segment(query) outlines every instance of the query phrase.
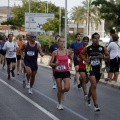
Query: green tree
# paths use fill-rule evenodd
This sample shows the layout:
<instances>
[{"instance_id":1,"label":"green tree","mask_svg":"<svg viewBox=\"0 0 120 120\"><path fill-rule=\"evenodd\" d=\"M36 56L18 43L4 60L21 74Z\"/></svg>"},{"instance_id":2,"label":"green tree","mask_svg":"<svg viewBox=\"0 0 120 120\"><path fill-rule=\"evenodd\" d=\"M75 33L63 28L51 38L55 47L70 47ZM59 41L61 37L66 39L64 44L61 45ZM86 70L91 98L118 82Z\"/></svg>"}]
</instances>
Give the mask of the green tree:
<instances>
[{"instance_id":1,"label":"green tree","mask_svg":"<svg viewBox=\"0 0 120 120\"><path fill-rule=\"evenodd\" d=\"M106 0L94 0L92 4L99 7L100 12L101 14L101 18L104 19L105 19L106 23L105 28L107 28L107 32L110 27L112 28L114 26L116 29L116 31L120 31L120 0L108 0L110 1ZM108 26L108 22L109 24L111 26Z\"/></svg>"},{"instance_id":2,"label":"green tree","mask_svg":"<svg viewBox=\"0 0 120 120\"><path fill-rule=\"evenodd\" d=\"M47 3L48 5L48 13L52 13L56 16L54 17L59 19L59 7L54 5L54 4L50 2L46 3L45 1L43 2L39 0L30 0L31 2L30 1L31 6L31 10L30 11L34 13L34 12L37 13L45 13L45 12L47 8ZM16 26L20 26L24 25L24 16L25 12L29 12L29 7L28 0L22 0L22 5L20 6L21 5L17 6L15 5L12 10L13 17L14 18L10 20L14 21L15 19L19 21L16 22L20 24L18 25L17 23ZM62 20L61 23L62 25L61 24L62 30L64 25L63 16L65 15L65 11L62 7L62 12L61 16ZM8 20L5 22L8 23ZM57 32L59 28L60 27L58 27Z\"/></svg>"},{"instance_id":3,"label":"green tree","mask_svg":"<svg viewBox=\"0 0 120 120\"><path fill-rule=\"evenodd\" d=\"M53 18L55 19L48 19L46 23L44 24L43 25L43 30L46 31L57 31L59 27L59 23L60 25L58 18Z\"/></svg>"},{"instance_id":4,"label":"green tree","mask_svg":"<svg viewBox=\"0 0 120 120\"><path fill-rule=\"evenodd\" d=\"M82 6L74 7L71 12L71 18L73 21L74 19L77 24L82 23L83 25L84 21L87 25L88 23L88 30L89 32L89 28L90 22L91 24L94 20L96 26L98 26L98 23L101 23L100 15L99 10L99 8L93 5L92 6L92 1L94 0L86 0L82 2L83 5Z\"/></svg>"}]
</instances>

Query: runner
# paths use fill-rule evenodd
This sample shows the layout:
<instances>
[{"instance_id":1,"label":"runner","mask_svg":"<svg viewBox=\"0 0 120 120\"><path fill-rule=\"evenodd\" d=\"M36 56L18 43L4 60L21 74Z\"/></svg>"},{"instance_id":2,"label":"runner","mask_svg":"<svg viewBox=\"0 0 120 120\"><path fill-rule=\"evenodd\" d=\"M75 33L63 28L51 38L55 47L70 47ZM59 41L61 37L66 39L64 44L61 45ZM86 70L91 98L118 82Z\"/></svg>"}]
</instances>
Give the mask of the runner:
<instances>
[{"instance_id":1,"label":"runner","mask_svg":"<svg viewBox=\"0 0 120 120\"><path fill-rule=\"evenodd\" d=\"M3 48L4 51L6 51L6 56L7 66L8 80L10 80L10 71L12 73L12 77L15 77L14 71L16 66L16 50L20 47L18 47L17 43L12 41L13 35L11 34L8 35L8 40L5 44ZM11 66L10 65L12 62L12 71L10 68Z\"/></svg>"},{"instance_id":2,"label":"runner","mask_svg":"<svg viewBox=\"0 0 120 120\"><path fill-rule=\"evenodd\" d=\"M87 37L83 37L83 46L80 47L76 50L76 54L78 58L79 62L79 70L78 71L81 77L81 82L80 82L84 93L84 97L86 101L87 99L87 93L86 84L88 81L87 72L86 71L86 67L85 63L81 57L80 59L81 50L82 52L83 48L87 46L89 42L89 38L86 36ZM87 58L87 54L85 54L85 58Z\"/></svg>"},{"instance_id":3,"label":"runner","mask_svg":"<svg viewBox=\"0 0 120 120\"><path fill-rule=\"evenodd\" d=\"M21 49L17 50L17 74L18 76L20 72L21 58L22 53ZM24 35L19 35L19 41L18 39L17 43L19 47L20 48L21 48L24 43L23 36ZM21 69L22 69L22 68L21 67Z\"/></svg>"},{"instance_id":4,"label":"runner","mask_svg":"<svg viewBox=\"0 0 120 120\"><path fill-rule=\"evenodd\" d=\"M62 101L62 97L64 94L64 93L69 91L70 87L70 77L69 66L71 67L72 63L72 59L71 56L70 51L64 48L65 40L63 38L59 38L58 40L58 44L59 48L52 53L52 56L50 61L50 65L55 67L54 77L55 77L57 85L58 90L57 94L58 102L57 108L60 110L63 110ZM68 57L70 58L70 62L68 67L68 65ZM62 85L62 80L64 84L64 88ZM54 60L56 57L56 62L54 62Z\"/></svg>"},{"instance_id":5,"label":"runner","mask_svg":"<svg viewBox=\"0 0 120 120\"><path fill-rule=\"evenodd\" d=\"M55 43L51 45L49 51L49 55L52 56L52 52L56 50L57 48L58 50L58 40L60 37L61 36L57 35L55 37ZM55 67L52 67L53 77L52 76L53 80L53 87L51 88L56 89L56 82L54 76L54 71ZM55 58L54 61L55 63Z\"/></svg>"},{"instance_id":6,"label":"runner","mask_svg":"<svg viewBox=\"0 0 120 120\"><path fill-rule=\"evenodd\" d=\"M21 50L25 52L24 60L24 64L27 78L28 82L27 84L30 84L30 88L28 89L28 93L31 94L33 93L32 90L33 85L35 81L35 76L37 72L38 67L37 63L38 53L39 52L41 56L44 56L44 53L43 53L41 48L40 45L35 42L35 40L36 36L34 34L30 34L29 39L29 41L22 46ZM29 81L30 79L30 83Z\"/></svg>"},{"instance_id":7,"label":"runner","mask_svg":"<svg viewBox=\"0 0 120 120\"><path fill-rule=\"evenodd\" d=\"M80 37L81 37L80 33L77 33L75 36L76 41L71 44L70 47L72 51L73 49L74 53L74 57L73 58L75 70L75 76L74 83L77 82L78 89L79 88L81 87L79 79L79 72L78 74L79 65L77 64L79 64L76 57L76 51L78 47L83 46L83 42L81 42Z\"/></svg>"},{"instance_id":8,"label":"runner","mask_svg":"<svg viewBox=\"0 0 120 120\"><path fill-rule=\"evenodd\" d=\"M0 59L1 65L3 60L3 55L2 54L3 52L2 47L3 49L2 38L0 36Z\"/></svg>"},{"instance_id":9,"label":"runner","mask_svg":"<svg viewBox=\"0 0 120 120\"><path fill-rule=\"evenodd\" d=\"M89 77L89 78L91 85L89 89L88 98L88 106L92 105L91 104L90 101L91 99L91 95L94 103L95 109L96 112L101 110L100 109L98 106L97 101L97 95L96 91L97 83L99 82L101 74L101 71L102 59L109 59L109 54L106 48L107 47L104 47L100 45L99 46L99 41L100 35L98 33L94 33L92 36L92 44L84 48L82 52L81 51L81 56L83 60L87 63L86 65L86 69L88 73ZM87 53L88 55L88 59L86 59L84 55Z\"/></svg>"},{"instance_id":10,"label":"runner","mask_svg":"<svg viewBox=\"0 0 120 120\"><path fill-rule=\"evenodd\" d=\"M2 52L3 58L3 67L2 68L4 69L6 62L6 57L5 59L6 52L4 51ZM2 38L2 45L4 48L4 45L7 41L6 35L3 35Z\"/></svg>"}]
</instances>

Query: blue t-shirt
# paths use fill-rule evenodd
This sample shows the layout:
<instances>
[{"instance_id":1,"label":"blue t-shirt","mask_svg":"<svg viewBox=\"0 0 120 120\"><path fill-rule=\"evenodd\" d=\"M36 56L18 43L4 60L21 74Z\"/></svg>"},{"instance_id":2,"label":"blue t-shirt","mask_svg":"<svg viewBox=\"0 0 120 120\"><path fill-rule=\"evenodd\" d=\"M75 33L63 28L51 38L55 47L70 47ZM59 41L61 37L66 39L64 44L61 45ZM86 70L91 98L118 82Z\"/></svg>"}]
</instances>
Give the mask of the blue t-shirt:
<instances>
[{"instance_id":1,"label":"blue t-shirt","mask_svg":"<svg viewBox=\"0 0 120 120\"><path fill-rule=\"evenodd\" d=\"M77 48L80 48L78 47L83 46L83 42L77 43L78 42L73 42L72 44L71 42L70 49L71 47L74 51L74 58L76 58L76 52Z\"/></svg>"},{"instance_id":2,"label":"blue t-shirt","mask_svg":"<svg viewBox=\"0 0 120 120\"><path fill-rule=\"evenodd\" d=\"M49 49L50 54L51 53L56 50L58 49L58 44L55 43L51 45Z\"/></svg>"}]
</instances>

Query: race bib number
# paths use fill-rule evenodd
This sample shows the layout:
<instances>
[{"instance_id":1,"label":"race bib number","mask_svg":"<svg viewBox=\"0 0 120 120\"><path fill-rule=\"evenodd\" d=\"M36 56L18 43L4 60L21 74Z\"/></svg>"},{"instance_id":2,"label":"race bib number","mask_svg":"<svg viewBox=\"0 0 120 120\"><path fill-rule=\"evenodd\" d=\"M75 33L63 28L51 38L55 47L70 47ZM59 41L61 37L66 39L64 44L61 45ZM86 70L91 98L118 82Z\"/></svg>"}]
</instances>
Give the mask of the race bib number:
<instances>
[{"instance_id":1,"label":"race bib number","mask_svg":"<svg viewBox=\"0 0 120 120\"><path fill-rule=\"evenodd\" d=\"M14 51L9 51L9 56L13 56L14 55Z\"/></svg>"},{"instance_id":2,"label":"race bib number","mask_svg":"<svg viewBox=\"0 0 120 120\"><path fill-rule=\"evenodd\" d=\"M93 59L95 60L91 60L91 64L92 66L96 66L100 65L100 60L98 59Z\"/></svg>"},{"instance_id":3,"label":"race bib number","mask_svg":"<svg viewBox=\"0 0 120 120\"><path fill-rule=\"evenodd\" d=\"M60 65L56 67L57 70L62 71L66 69L66 66L64 65Z\"/></svg>"},{"instance_id":4,"label":"race bib number","mask_svg":"<svg viewBox=\"0 0 120 120\"><path fill-rule=\"evenodd\" d=\"M27 51L27 55L30 56L34 56L35 54L35 52L33 51Z\"/></svg>"}]
</instances>

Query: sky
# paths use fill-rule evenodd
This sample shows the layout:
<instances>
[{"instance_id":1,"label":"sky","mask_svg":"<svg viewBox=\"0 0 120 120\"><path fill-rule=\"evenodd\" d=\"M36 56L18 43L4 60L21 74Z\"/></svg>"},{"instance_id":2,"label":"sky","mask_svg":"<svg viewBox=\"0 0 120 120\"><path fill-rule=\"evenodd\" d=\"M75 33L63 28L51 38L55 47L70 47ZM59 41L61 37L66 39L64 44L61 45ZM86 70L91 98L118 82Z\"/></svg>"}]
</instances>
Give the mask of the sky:
<instances>
[{"instance_id":1,"label":"sky","mask_svg":"<svg viewBox=\"0 0 120 120\"><path fill-rule=\"evenodd\" d=\"M81 5L81 4L83 0L67 0L67 9L69 13L71 9L75 6ZM50 2L50 1L56 5L57 6L65 7L65 0L40 0L42 1L46 1ZM9 0L10 4L10 6L13 6L15 2L16 5L22 3L20 1L22 0ZM0 0L0 6L8 6L8 0Z\"/></svg>"}]
</instances>

